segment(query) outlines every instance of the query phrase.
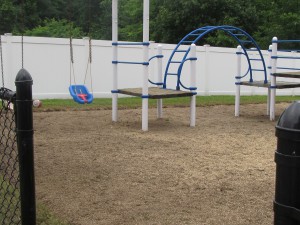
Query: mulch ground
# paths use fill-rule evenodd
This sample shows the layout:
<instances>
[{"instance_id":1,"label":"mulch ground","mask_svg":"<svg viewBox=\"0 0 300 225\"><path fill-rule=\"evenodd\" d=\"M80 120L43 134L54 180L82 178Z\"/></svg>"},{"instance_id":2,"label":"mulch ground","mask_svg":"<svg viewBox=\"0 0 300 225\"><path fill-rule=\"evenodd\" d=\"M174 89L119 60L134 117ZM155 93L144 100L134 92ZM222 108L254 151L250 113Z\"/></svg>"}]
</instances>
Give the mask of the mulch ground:
<instances>
[{"instance_id":1,"label":"mulch ground","mask_svg":"<svg viewBox=\"0 0 300 225\"><path fill-rule=\"evenodd\" d=\"M275 128L276 122L271 122L265 114L267 107L263 104L255 104L241 106L241 117L234 117L234 106L197 107L197 125L193 128L189 127L189 108L164 108L164 119L156 119L156 109L150 109L149 120L149 132L141 132L141 109L119 110L119 122L115 123L111 122L111 110L43 112L34 112L36 175L37 200L45 205L57 216L73 225L163 224L240 225L269 225L273 223L273 210L275 166L274 157L276 146ZM277 116L290 104L282 103L276 106Z\"/></svg>"}]
</instances>

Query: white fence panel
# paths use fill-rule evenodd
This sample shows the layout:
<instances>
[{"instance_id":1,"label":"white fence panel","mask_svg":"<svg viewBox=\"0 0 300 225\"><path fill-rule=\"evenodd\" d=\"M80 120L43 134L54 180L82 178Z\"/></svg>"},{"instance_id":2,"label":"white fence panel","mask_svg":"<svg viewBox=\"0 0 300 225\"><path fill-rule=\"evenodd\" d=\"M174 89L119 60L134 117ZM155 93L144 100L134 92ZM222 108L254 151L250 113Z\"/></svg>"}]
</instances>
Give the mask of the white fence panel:
<instances>
[{"instance_id":1,"label":"white fence panel","mask_svg":"<svg viewBox=\"0 0 300 225\"><path fill-rule=\"evenodd\" d=\"M28 70L33 78L33 97L42 99L63 98L70 98L68 90L70 83L70 52L69 39L59 38L24 37L24 68ZM223 94L230 95L235 95L236 57L236 48L225 48L206 46L197 46L197 79L198 95L219 95ZM111 97L112 81L112 48L111 41L96 40L92 40L92 88L95 97ZM21 52L21 36L12 36L8 34L2 37L3 50L4 76L5 84L8 88L15 89L14 79L21 66L22 61ZM84 80L88 57L88 41L85 39L73 39L74 65L75 76L77 84L82 84ZM137 65L119 64L119 88L142 87L142 65ZM142 48L139 46L119 46L119 61L138 61L142 62ZM266 88L260 88L241 86L241 95L267 94ZM170 44L162 44L164 57L163 60L163 69L164 71L168 59L176 45ZM295 89L286 89L277 91L277 95L300 95L300 88ZM183 69L182 82L189 87L190 81L188 76L189 72L189 62L187 62ZM157 78L156 75L156 61L155 59L150 62L150 79L155 82ZM288 61L281 63L281 66L292 67L299 67L299 63ZM157 54L157 42L150 45L150 56ZM177 80L168 78L168 87L175 88ZM242 65L243 71L247 71L247 63L243 56ZM268 51L263 51L265 61L268 67ZM89 78L85 85L91 90ZM262 73L256 74L261 76L263 80Z\"/></svg>"}]
</instances>

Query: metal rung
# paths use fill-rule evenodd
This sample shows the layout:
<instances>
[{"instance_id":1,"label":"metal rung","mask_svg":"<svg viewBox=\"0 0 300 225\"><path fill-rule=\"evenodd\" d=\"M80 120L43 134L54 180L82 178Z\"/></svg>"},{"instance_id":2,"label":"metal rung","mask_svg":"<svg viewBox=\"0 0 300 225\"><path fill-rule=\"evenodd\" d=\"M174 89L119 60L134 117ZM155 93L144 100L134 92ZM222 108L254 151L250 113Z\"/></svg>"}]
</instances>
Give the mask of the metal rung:
<instances>
[{"instance_id":1,"label":"metal rung","mask_svg":"<svg viewBox=\"0 0 300 225\"><path fill-rule=\"evenodd\" d=\"M203 33L199 34L189 34L189 36L198 36L202 34Z\"/></svg>"},{"instance_id":2,"label":"metal rung","mask_svg":"<svg viewBox=\"0 0 300 225\"><path fill-rule=\"evenodd\" d=\"M265 71L262 69L252 69L252 71Z\"/></svg>"},{"instance_id":3,"label":"metal rung","mask_svg":"<svg viewBox=\"0 0 300 225\"><path fill-rule=\"evenodd\" d=\"M195 41L182 41L182 43L193 43Z\"/></svg>"},{"instance_id":4,"label":"metal rung","mask_svg":"<svg viewBox=\"0 0 300 225\"><path fill-rule=\"evenodd\" d=\"M176 75L177 76L179 74L175 73L167 73L167 75Z\"/></svg>"},{"instance_id":5,"label":"metal rung","mask_svg":"<svg viewBox=\"0 0 300 225\"><path fill-rule=\"evenodd\" d=\"M275 58L289 59L300 59L300 57L286 56L273 56L270 58L274 58L277 59Z\"/></svg>"},{"instance_id":6,"label":"metal rung","mask_svg":"<svg viewBox=\"0 0 300 225\"><path fill-rule=\"evenodd\" d=\"M277 41L272 41L272 43L291 43L296 42L294 43L300 42L300 40L275 40Z\"/></svg>"},{"instance_id":7,"label":"metal rung","mask_svg":"<svg viewBox=\"0 0 300 225\"><path fill-rule=\"evenodd\" d=\"M137 46L135 45L149 46L150 44L150 42L113 42L112 45L115 46L119 46L123 45L121 46L127 46L125 45L130 46Z\"/></svg>"},{"instance_id":8,"label":"metal rung","mask_svg":"<svg viewBox=\"0 0 300 225\"><path fill-rule=\"evenodd\" d=\"M235 36L245 36L245 34L232 34Z\"/></svg>"},{"instance_id":9,"label":"metal rung","mask_svg":"<svg viewBox=\"0 0 300 225\"><path fill-rule=\"evenodd\" d=\"M296 53L300 52L300 49L279 49L276 51L281 52L296 52L294 53L298 52Z\"/></svg>"},{"instance_id":10,"label":"metal rung","mask_svg":"<svg viewBox=\"0 0 300 225\"><path fill-rule=\"evenodd\" d=\"M186 52L188 50L175 50L175 52Z\"/></svg>"},{"instance_id":11,"label":"metal rung","mask_svg":"<svg viewBox=\"0 0 300 225\"><path fill-rule=\"evenodd\" d=\"M252 43L252 41L244 40L240 40L241 43Z\"/></svg>"},{"instance_id":12,"label":"metal rung","mask_svg":"<svg viewBox=\"0 0 300 225\"><path fill-rule=\"evenodd\" d=\"M262 61L262 59L253 59L249 58L249 60L254 61Z\"/></svg>"},{"instance_id":13,"label":"metal rung","mask_svg":"<svg viewBox=\"0 0 300 225\"><path fill-rule=\"evenodd\" d=\"M226 28L222 30L229 31L236 31L236 29L227 28L226 30Z\"/></svg>"},{"instance_id":14,"label":"metal rung","mask_svg":"<svg viewBox=\"0 0 300 225\"><path fill-rule=\"evenodd\" d=\"M170 61L170 63L181 63L181 61Z\"/></svg>"},{"instance_id":15,"label":"metal rung","mask_svg":"<svg viewBox=\"0 0 300 225\"><path fill-rule=\"evenodd\" d=\"M291 70L298 70L296 71L300 70L300 68L296 68L282 67L275 67L278 69Z\"/></svg>"}]
</instances>

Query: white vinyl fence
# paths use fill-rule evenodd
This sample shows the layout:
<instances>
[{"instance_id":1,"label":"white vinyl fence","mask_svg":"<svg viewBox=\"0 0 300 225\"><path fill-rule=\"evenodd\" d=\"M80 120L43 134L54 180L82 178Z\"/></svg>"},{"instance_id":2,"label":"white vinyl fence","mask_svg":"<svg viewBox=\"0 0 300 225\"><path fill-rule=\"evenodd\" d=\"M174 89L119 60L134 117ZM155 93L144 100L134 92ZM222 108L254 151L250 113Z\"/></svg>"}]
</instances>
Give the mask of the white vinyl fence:
<instances>
[{"instance_id":1,"label":"white vinyl fence","mask_svg":"<svg viewBox=\"0 0 300 225\"><path fill-rule=\"evenodd\" d=\"M24 36L24 68L29 71L33 79L33 97L41 99L66 98L70 98L68 90L70 83L70 52L69 39L55 38L29 37ZM197 79L198 95L235 95L236 58L236 49L232 48L223 48L206 46L197 46ZM92 86L94 97L111 97L112 81L112 48L111 41L96 40L92 40ZM4 34L2 38L3 62L5 87L15 90L14 81L17 73L21 67L21 37L8 34ZM76 84L83 84L88 57L88 39L73 39L75 75ZM142 87L142 65L135 65L121 64L119 67L119 80L118 84L119 88ZM138 46L119 46L119 61L142 61L142 47ZM249 87L241 86L241 95L266 95L268 91L264 88ZM170 44L163 44L163 68L164 68L171 53L176 45ZM277 95L300 95L300 89L286 89L277 91ZM155 71L156 61L152 60L150 64L150 77L152 81L156 81L156 76ZM187 64L183 70L183 83L189 84L189 67ZM150 55L157 55L157 42L150 45ZM168 80L168 87L175 87L175 80ZM268 66L268 51L263 51L266 63ZM90 79L87 79L86 86L91 90ZM246 72L247 66L245 59L243 60L243 67ZM262 81L263 77L255 79Z\"/></svg>"}]
</instances>

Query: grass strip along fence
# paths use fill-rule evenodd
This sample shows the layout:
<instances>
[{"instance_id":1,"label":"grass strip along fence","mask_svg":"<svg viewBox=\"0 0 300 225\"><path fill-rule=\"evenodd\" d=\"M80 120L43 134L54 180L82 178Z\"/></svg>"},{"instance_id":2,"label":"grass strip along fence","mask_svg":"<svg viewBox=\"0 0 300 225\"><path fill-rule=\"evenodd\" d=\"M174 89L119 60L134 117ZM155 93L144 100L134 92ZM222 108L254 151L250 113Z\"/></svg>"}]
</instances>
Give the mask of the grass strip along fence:
<instances>
[{"instance_id":1,"label":"grass strip along fence","mask_svg":"<svg viewBox=\"0 0 300 225\"><path fill-rule=\"evenodd\" d=\"M110 98L97 98L90 104L81 105L77 103L70 99L48 99L42 100L42 107L38 108L35 108L35 111L53 111L76 110L90 110L107 109L111 109L112 102ZM204 106L221 105L234 105L235 97L233 96L225 96L222 95L218 96L197 96L196 100L198 107ZM132 109L141 107L141 99L137 97L125 97L118 99L118 104L120 109ZM180 98L174 98L164 99L163 102L164 107L189 107L190 101L190 97L184 97ZM241 96L241 104L254 104L265 103L268 101L266 96L257 95L255 96ZM276 96L276 103L283 102L291 102L300 99L300 96ZM156 107L156 99L149 99L149 107Z\"/></svg>"}]
</instances>

